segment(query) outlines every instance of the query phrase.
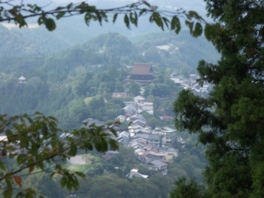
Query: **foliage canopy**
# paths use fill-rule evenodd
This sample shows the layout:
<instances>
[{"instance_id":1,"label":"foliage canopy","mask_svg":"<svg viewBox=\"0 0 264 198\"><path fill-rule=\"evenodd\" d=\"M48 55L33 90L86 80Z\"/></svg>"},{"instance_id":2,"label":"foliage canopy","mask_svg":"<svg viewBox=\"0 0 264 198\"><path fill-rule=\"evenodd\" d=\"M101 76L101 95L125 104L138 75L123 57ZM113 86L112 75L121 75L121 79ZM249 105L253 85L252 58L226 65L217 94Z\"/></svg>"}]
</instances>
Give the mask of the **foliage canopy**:
<instances>
[{"instance_id":1,"label":"foliage canopy","mask_svg":"<svg viewBox=\"0 0 264 198\"><path fill-rule=\"evenodd\" d=\"M116 133L110 124L102 126L96 126L92 124L86 127L87 123L83 123L83 127L72 131L70 133L66 133L57 127L57 120L53 117L47 117L40 113L37 112L33 115L25 115L9 117L3 114L0 118L0 132L6 134L5 139L1 140L0 144L1 148L0 174L1 188L4 189L3 192L4 197L11 197L15 190L17 197L30 197L37 194L33 189L29 188L23 189L23 182L22 177L37 172L46 172L51 178L55 175L61 177L60 182L61 186L70 190L79 188L78 177L84 177L83 173L76 171L73 172L61 166L62 162L67 160L74 156L79 152L86 152L94 149L100 152L104 152L110 149L113 150L118 150L118 143L112 138L116 137ZM16 166L8 166L6 162L11 159L15 160Z\"/></svg>"},{"instance_id":2,"label":"foliage canopy","mask_svg":"<svg viewBox=\"0 0 264 198\"><path fill-rule=\"evenodd\" d=\"M203 60L199 62L198 69L200 76L198 82L202 85L207 82L214 85L207 99L193 94L190 90L183 90L178 97L175 103L176 118L175 123L177 127L183 130L187 130L191 133L199 133L199 142L208 146L206 153L209 164L205 171L205 180L208 187L205 194L209 197L264 197L263 184L263 151L262 146L264 141L263 136L263 81L264 60L263 47L264 36L263 32L264 28L263 13L263 1L243 0L226 0L222 1L212 0L206 0L207 5L208 15L218 22L215 25L207 27L209 32L214 32L214 36L207 35L207 37L215 46L221 54L221 58L217 64L208 63Z\"/></svg>"},{"instance_id":3,"label":"foliage canopy","mask_svg":"<svg viewBox=\"0 0 264 198\"><path fill-rule=\"evenodd\" d=\"M20 4L12 4L12 1L0 1L0 22L13 22L20 27L27 26L28 24L27 19L32 18L37 18L38 24L43 25L50 31L56 30L56 24L55 20L58 20L62 18L71 17L77 15L84 15L84 20L88 27L92 21L97 21L101 25L110 21L110 15L112 23L115 23L119 15L123 15L123 20L127 28L130 28L132 24L137 27L139 18L146 15L149 15L149 22L154 23L163 30L167 28L172 31L179 33L181 26L180 18L184 18L187 27L189 27L191 33L194 37L201 36L203 29L201 23L205 22L203 18L198 15L195 11L186 11L182 9L178 9L174 11L166 11L159 10L157 6L149 4L146 0L136 2L131 4L113 8L100 9L86 2L76 3L70 3L65 6L60 6L53 8L42 7L37 4L24 4L23 0Z\"/></svg>"}]
</instances>

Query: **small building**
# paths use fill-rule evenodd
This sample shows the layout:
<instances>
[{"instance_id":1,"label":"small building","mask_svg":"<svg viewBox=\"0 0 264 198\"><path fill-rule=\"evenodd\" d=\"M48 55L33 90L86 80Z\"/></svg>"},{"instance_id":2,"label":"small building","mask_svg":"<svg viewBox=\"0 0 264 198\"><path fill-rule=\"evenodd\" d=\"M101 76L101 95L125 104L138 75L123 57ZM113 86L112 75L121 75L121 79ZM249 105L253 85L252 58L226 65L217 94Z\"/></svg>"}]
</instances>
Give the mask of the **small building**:
<instances>
[{"instance_id":1,"label":"small building","mask_svg":"<svg viewBox=\"0 0 264 198\"><path fill-rule=\"evenodd\" d=\"M126 106L122 109L124 110L126 115L130 115L130 116L134 115L137 111L136 107L133 105L129 105L127 106Z\"/></svg>"},{"instance_id":2,"label":"small building","mask_svg":"<svg viewBox=\"0 0 264 198\"><path fill-rule=\"evenodd\" d=\"M155 79L154 75L154 71L151 64L147 64L137 63L139 64L134 64L132 70L127 74L129 75L127 79L128 83L130 81L135 81L139 83L145 84L153 82Z\"/></svg>"},{"instance_id":3,"label":"small building","mask_svg":"<svg viewBox=\"0 0 264 198\"><path fill-rule=\"evenodd\" d=\"M158 171L167 169L167 164L161 161L162 160L155 159L157 160L154 160L149 163L150 165L149 164L148 169L153 170L154 170Z\"/></svg>"},{"instance_id":4,"label":"small building","mask_svg":"<svg viewBox=\"0 0 264 198\"><path fill-rule=\"evenodd\" d=\"M122 122L126 121L126 116L122 115L120 115L117 117L116 117L115 121L116 120L122 123Z\"/></svg>"},{"instance_id":5,"label":"small building","mask_svg":"<svg viewBox=\"0 0 264 198\"><path fill-rule=\"evenodd\" d=\"M159 148L161 143L161 140L160 135L152 134L138 133L137 136L138 137L142 138L146 140L147 140L147 144L153 147Z\"/></svg>"},{"instance_id":6,"label":"small building","mask_svg":"<svg viewBox=\"0 0 264 198\"><path fill-rule=\"evenodd\" d=\"M141 96L136 96L135 98L134 96L134 101L137 103L144 103L145 102L145 98Z\"/></svg>"},{"instance_id":7,"label":"small building","mask_svg":"<svg viewBox=\"0 0 264 198\"><path fill-rule=\"evenodd\" d=\"M18 79L19 83L21 84L25 84L26 83L26 79L23 75L19 78Z\"/></svg>"}]
</instances>

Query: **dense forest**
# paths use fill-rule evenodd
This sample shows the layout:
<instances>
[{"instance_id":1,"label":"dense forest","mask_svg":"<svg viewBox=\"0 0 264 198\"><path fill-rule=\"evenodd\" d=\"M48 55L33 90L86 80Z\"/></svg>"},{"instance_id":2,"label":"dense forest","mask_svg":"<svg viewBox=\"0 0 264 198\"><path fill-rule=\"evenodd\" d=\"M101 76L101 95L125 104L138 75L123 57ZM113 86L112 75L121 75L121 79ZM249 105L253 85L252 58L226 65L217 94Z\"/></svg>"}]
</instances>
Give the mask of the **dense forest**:
<instances>
[{"instance_id":1,"label":"dense forest","mask_svg":"<svg viewBox=\"0 0 264 198\"><path fill-rule=\"evenodd\" d=\"M9 114L31 113L37 111L57 117L61 125L64 129L68 129L80 126L83 119L91 117L106 121L110 121L121 113L122 103L111 98L113 92L121 92L126 90L131 92L131 88L127 85L123 86L123 82L126 78L134 63L150 63L155 65L155 71L161 76L159 82L146 88L145 96L162 96L162 90L167 95L176 96L172 94L177 90L176 86L169 78L171 73L176 72L184 77L191 73L195 73L195 65L200 57L209 57L216 62L218 56L216 52L212 50L212 47L203 37L196 42L197 50L189 51L192 41L187 32L177 36L172 33L154 33L142 36L132 41L125 37L117 33L109 33L95 37L82 44L55 53L51 51L51 55L42 54L37 50L41 48L42 43L32 43L16 30L9 30L1 26L2 35L9 38L3 41L1 49L7 53L1 53L1 61L0 65L1 73L1 100L3 105L1 105L1 112L5 112ZM18 84L18 78L23 75L27 79L25 84ZM168 45L168 50L163 50L158 47ZM11 50L16 52L12 58L9 57ZM106 104L101 97L109 99ZM29 50L24 50L26 45ZM139 94L131 93L131 96ZM58 46L56 42L52 44ZM172 101L175 97L170 97ZM101 110L96 109L100 106Z\"/></svg>"},{"instance_id":2,"label":"dense forest","mask_svg":"<svg viewBox=\"0 0 264 198\"><path fill-rule=\"evenodd\" d=\"M10 115L27 114L11 117L5 115L1 116L1 131L8 135L2 137L2 149L0 165L2 179L6 184L1 191L5 197L11 197L14 189L20 195L40 193L48 197L65 197L69 196L90 197L204 197L263 197L263 96L263 2L250 0L229 1L205 0L207 13L215 23L207 23L195 11L183 12L188 31L180 28L181 22L178 15L174 16L171 22L158 11L158 7L144 1L129 5L129 16L124 13L124 22L127 28L137 23L137 13L130 10L142 5L148 7L139 13L150 12L149 21L164 30L164 25L176 32L150 33L129 38L120 33L110 32L94 37L87 34L87 42L80 42L80 39L70 41L68 34L61 36L54 34L50 37L40 29L30 28L22 32L2 26L0 30L6 41L1 43L0 70L1 111ZM86 3L74 7L70 4L57 10L66 9L68 14L76 11L82 13L86 7L85 22L107 20L107 11L99 11ZM44 24L49 31L55 30L56 26L55 21L44 14L39 19L39 25ZM26 25L23 16L18 15L13 20L22 26ZM149 68L148 74L136 71L139 65L143 68ZM116 10L126 13L128 6L124 6ZM23 189L22 182L36 190ZM87 178L78 184L76 176ZM38 12L42 8L30 5L37 10L29 12ZM100 122L109 123L98 126L94 123ZM196 38L204 32L205 38ZM16 15L12 10L5 13ZM10 20L9 15L5 14L6 20ZM46 117L39 111L52 116ZM166 160L165 151L170 156ZM68 190L60 189L60 185ZM15 171L7 172L10 168ZM93 120L94 124L87 124Z\"/></svg>"},{"instance_id":3,"label":"dense forest","mask_svg":"<svg viewBox=\"0 0 264 198\"><path fill-rule=\"evenodd\" d=\"M193 41L188 32L183 32L177 36L173 33L150 33L129 39L119 33L108 33L94 37L81 44L73 45L56 38L56 35L46 33L44 29L11 29L1 26L1 35L7 38L1 43L3 52L0 58L1 81L0 88L1 111L13 115L26 113L31 114L37 111L56 117L59 121L59 126L65 130L69 130L80 127L85 118L92 118L111 123L118 116L124 114L123 109L125 101L133 100L134 96L140 95L140 83L124 83L134 63L149 63L153 65L157 78L155 82L144 86L144 96L148 101L153 102L155 111L153 115L143 114L152 128L166 126L174 127L173 120L161 121L159 116L164 115L174 117L173 102L181 88L170 79L171 74L175 73L183 77L188 77L190 73L196 73L195 68L196 64L201 57L208 58L215 62L219 56L205 38L197 39L196 45L193 45ZM182 135L186 143L185 149L176 144L176 148L180 150L179 156L168 163L168 176L163 176L147 169L136 160L133 150L125 147L121 147L118 154L109 161L105 161L101 158L100 153L93 152L89 154L87 158L90 162L83 165L74 166L69 163L64 164L65 167L82 172L87 176L86 180L80 180L80 188L76 193L81 197L151 197L155 191L156 197L167 197L174 187L173 183L178 178L185 177L196 177L198 182L202 183L202 171L206 164L202 146L196 147L195 136ZM23 180L24 185L33 186L39 193L48 197L64 197L71 196L69 192L60 188L57 176L50 181L45 174L36 174ZM150 175L148 180L140 178L127 179L127 175L132 168L137 168L140 173ZM113 92L125 92L130 96L125 99L112 98ZM21 83L19 79L22 75L26 79ZM102 182L108 183L103 191ZM38 39L33 35L38 35Z\"/></svg>"}]
</instances>

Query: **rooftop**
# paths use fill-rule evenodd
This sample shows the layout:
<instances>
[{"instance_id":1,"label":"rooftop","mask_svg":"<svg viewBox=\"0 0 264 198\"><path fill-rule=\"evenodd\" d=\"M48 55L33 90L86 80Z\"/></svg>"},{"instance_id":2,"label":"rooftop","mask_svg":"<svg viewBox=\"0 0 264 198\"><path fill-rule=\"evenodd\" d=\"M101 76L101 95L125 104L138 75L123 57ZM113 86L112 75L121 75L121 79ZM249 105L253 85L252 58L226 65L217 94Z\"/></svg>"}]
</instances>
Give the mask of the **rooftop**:
<instances>
[{"instance_id":1,"label":"rooftop","mask_svg":"<svg viewBox=\"0 0 264 198\"><path fill-rule=\"evenodd\" d=\"M143 75L151 75L153 74L153 70L151 65L149 64L145 64L139 63L141 64L134 64L133 68L131 72L128 74Z\"/></svg>"}]
</instances>

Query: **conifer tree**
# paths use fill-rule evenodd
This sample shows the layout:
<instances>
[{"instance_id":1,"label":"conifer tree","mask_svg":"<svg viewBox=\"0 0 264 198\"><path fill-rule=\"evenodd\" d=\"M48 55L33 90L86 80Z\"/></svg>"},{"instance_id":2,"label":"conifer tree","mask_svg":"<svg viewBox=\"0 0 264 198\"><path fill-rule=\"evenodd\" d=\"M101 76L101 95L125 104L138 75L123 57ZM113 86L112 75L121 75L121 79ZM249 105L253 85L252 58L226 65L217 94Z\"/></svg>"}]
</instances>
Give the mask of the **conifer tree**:
<instances>
[{"instance_id":1,"label":"conifer tree","mask_svg":"<svg viewBox=\"0 0 264 198\"><path fill-rule=\"evenodd\" d=\"M264 33L264 0L246 0L206 0L208 15L218 22L214 25L208 25L205 29L205 34L208 40L212 42L221 55L220 60L215 64L208 63L203 60L199 62L198 69L200 76L198 82L202 85L206 82L212 83L213 87L206 99L196 95L189 90L183 90L179 95L175 103L175 108L176 116L175 123L177 127L190 133L199 133L199 143L207 145L206 155L209 163L205 171L205 182L207 187L206 194L209 197L264 197L263 185L264 181L263 175L264 171L264 134L263 130L264 126L264 90L263 79L264 63L264 51L263 47Z\"/></svg>"}]
</instances>

